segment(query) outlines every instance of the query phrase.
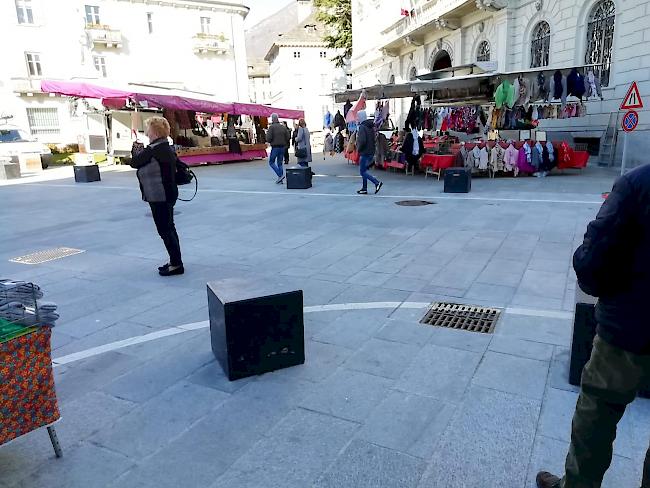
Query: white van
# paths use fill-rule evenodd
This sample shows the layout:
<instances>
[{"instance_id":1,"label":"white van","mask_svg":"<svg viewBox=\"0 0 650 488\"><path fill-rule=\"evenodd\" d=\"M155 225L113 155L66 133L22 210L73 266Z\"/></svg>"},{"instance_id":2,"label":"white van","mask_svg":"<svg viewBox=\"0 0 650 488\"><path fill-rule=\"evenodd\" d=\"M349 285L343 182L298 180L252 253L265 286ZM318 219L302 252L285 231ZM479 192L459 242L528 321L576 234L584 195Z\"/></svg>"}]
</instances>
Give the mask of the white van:
<instances>
[{"instance_id":1,"label":"white van","mask_svg":"<svg viewBox=\"0 0 650 488\"><path fill-rule=\"evenodd\" d=\"M40 143L29 136L27 132L15 126L6 124L0 125L0 157L8 157L21 162L21 172L26 172L38 170L39 168L30 168L30 161L40 160L41 169L46 169L52 161L52 154L50 149L44 144Z\"/></svg>"}]
</instances>

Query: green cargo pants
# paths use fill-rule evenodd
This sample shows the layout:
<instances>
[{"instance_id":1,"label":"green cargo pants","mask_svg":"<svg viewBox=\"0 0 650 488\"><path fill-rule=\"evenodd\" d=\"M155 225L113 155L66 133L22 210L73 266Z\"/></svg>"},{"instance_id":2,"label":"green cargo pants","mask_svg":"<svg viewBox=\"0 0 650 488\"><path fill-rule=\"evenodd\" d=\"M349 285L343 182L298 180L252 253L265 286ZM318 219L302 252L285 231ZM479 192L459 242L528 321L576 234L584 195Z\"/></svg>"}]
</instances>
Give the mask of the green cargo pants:
<instances>
[{"instance_id":1,"label":"green cargo pants","mask_svg":"<svg viewBox=\"0 0 650 488\"><path fill-rule=\"evenodd\" d=\"M561 484L561 488L599 488L612 459L613 449L617 425L623 415L628 404L634 400L639 389L647 385L650 378L650 355L636 355L613 346L596 335L591 359L583 369L581 391L573 418L571 444L566 463L566 474ZM645 457L642 488L650 488L650 448Z\"/></svg>"}]
</instances>

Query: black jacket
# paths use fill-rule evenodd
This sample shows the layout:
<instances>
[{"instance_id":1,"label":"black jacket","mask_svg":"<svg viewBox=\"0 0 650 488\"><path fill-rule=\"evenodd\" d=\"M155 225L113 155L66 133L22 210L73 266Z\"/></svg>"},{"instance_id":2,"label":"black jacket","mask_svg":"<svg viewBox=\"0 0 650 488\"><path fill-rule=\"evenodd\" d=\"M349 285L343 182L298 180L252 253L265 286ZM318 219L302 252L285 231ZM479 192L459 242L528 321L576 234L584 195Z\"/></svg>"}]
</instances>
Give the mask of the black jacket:
<instances>
[{"instance_id":1,"label":"black jacket","mask_svg":"<svg viewBox=\"0 0 650 488\"><path fill-rule=\"evenodd\" d=\"M266 134L266 142L273 147L288 147L290 138L290 133L289 129L282 124L278 122L279 123L272 123L269 127Z\"/></svg>"},{"instance_id":2,"label":"black jacket","mask_svg":"<svg viewBox=\"0 0 650 488\"><path fill-rule=\"evenodd\" d=\"M620 178L594 220L589 225L582 244L573 255L574 266L580 288L589 294L600 298L596 307L596 317L598 324L598 334L608 343L633 353L650 354L650 319L646 302L650 291L650 165L645 165Z\"/></svg>"},{"instance_id":3,"label":"black jacket","mask_svg":"<svg viewBox=\"0 0 650 488\"><path fill-rule=\"evenodd\" d=\"M413 134L409 132L406 136L403 144L401 148L402 153L407 156L413 156L413 152L414 140ZM423 141L421 137L418 137L419 149L419 153L417 157L421 157L425 152Z\"/></svg>"},{"instance_id":4,"label":"black jacket","mask_svg":"<svg viewBox=\"0 0 650 488\"><path fill-rule=\"evenodd\" d=\"M337 113L334 117L334 121L333 124L335 129L338 128L342 131L346 129L346 124L344 116L339 112L341 111L337 111Z\"/></svg>"},{"instance_id":5,"label":"black jacket","mask_svg":"<svg viewBox=\"0 0 650 488\"><path fill-rule=\"evenodd\" d=\"M178 190L175 178L177 156L173 151L166 138L162 138L154 141L144 149L138 152L132 150L132 160L130 165L136 169L143 200L150 203L163 202L173 203L178 199Z\"/></svg>"},{"instance_id":6,"label":"black jacket","mask_svg":"<svg viewBox=\"0 0 650 488\"><path fill-rule=\"evenodd\" d=\"M361 155L375 155L375 141L374 122L371 120L366 120L359 125L356 143L357 152Z\"/></svg>"}]
</instances>

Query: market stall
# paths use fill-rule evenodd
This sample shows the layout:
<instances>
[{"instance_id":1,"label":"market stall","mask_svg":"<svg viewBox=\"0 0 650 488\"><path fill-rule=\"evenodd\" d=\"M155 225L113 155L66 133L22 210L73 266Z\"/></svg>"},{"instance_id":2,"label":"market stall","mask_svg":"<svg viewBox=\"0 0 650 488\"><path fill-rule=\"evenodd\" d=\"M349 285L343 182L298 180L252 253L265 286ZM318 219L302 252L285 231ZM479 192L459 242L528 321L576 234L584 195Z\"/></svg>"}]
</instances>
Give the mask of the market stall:
<instances>
[{"instance_id":1,"label":"market stall","mask_svg":"<svg viewBox=\"0 0 650 488\"><path fill-rule=\"evenodd\" d=\"M43 92L73 97L99 99L107 110L128 114L128 118L122 124L131 123L128 134L120 138L123 145L143 138L143 125L147 114L160 113L170 122L172 136L179 158L190 165L259 159L266 157L266 145L263 139L264 129L272 113L277 113L280 118L293 120L305 117L302 110L283 109L259 104L239 103L225 103L210 96L186 91L139 85L130 85L124 89L110 88L83 82L44 80L40 84ZM114 150L112 133L119 130L119 117L106 123L109 143L108 151L112 157Z\"/></svg>"},{"instance_id":2,"label":"market stall","mask_svg":"<svg viewBox=\"0 0 650 488\"><path fill-rule=\"evenodd\" d=\"M585 168L589 156L587 152L576 150L565 140L548 140L552 133L540 129L546 120L581 118L587 115L587 101L601 98L600 86L591 66L533 69L519 72L497 73L468 66L433 72L414 81L398 85L374 86L364 90L345 92L336 96L336 102L358 94L360 100L376 100L377 107L387 102L386 98L411 98L411 104L405 122L408 126L417 128L423 138L426 151L420 161L420 170L427 175L432 173L440 176L445 169L459 165L471 168L473 173L494 176L498 174L532 174L544 176L553 169ZM384 142L378 134L376 161L378 167L403 170L407 168L399 147L403 134ZM504 171L498 161L498 156L511 146L518 154L518 170ZM459 158L458 153L467 149L459 144L465 141L472 156ZM492 153L496 145L494 160L492 164ZM456 70L462 74L456 77ZM561 151L563 158L557 158Z\"/></svg>"},{"instance_id":3,"label":"market stall","mask_svg":"<svg viewBox=\"0 0 650 488\"><path fill-rule=\"evenodd\" d=\"M60 418L53 377L50 341L51 329L58 317L56 305L40 301L44 294L37 285L18 281L0 280L0 446L32 431L46 427L57 458L63 455L53 426Z\"/></svg>"}]
</instances>

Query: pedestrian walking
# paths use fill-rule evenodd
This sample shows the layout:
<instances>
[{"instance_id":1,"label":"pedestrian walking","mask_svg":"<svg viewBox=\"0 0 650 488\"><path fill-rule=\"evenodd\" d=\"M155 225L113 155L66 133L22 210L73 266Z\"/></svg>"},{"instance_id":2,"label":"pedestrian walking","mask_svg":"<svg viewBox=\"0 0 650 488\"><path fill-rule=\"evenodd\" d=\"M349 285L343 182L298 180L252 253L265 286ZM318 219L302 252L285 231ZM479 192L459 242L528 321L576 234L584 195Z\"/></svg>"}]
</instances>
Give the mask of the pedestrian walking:
<instances>
[{"instance_id":1,"label":"pedestrian walking","mask_svg":"<svg viewBox=\"0 0 650 488\"><path fill-rule=\"evenodd\" d=\"M271 151L269 161L269 166L273 169L277 176L276 184L281 184L284 180L283 167L282 167L285 151L289 144L289 134L287 129L284 125L279 123L279 119L278 114L273 113L271 117L272 122L269 127L267 132L266 139L271 147Z\"/></svg>"},{"instance_id":2,"label":"pedestrian walking","mask_svg":"<svg viewBox=\"0 0 650 488\"><path fill-rule=\"evenodd\" d=\"M402 145L401 150L405 157L407 165L407 173L411 172L415 173L415 169L418 164L420 159L425 152L423 141L416 128L409 130L408 126L404 129L407 134Z\"/></svg>"},{"instance_id":3,"label":"pedestrian walking","mask_svg":"<svg viewBox=\"0 0 650 488\"><path fill-rule=\"evenodd\" d=\"M325 156L329 153L330 157L334 157L334 139L330 131L327 131L324 141L324 142L323 156L325 160Z\"/></svg>"},{"instance_id":4,"label":"pedestrian walking","mask_svg":"<svg viewBox=\"0 0 650 488\"><path fill-rule=\"evenodd\" d=\"M294 123L294 129L291 135L291 144L295 151L296 144L296 140L299 128L299 124L298 123Z\"/></svg>"},{"instance_id":5,"label":"pedestrian walking","mask_svg":"<svg viewBox=\"0 0 650 488\"><path fill-rule=\"evenodd\" d=\"M612 460L613 448L618 423L628 406L635 398L640 388L648 385L650 378L650 329L648 325L646 303L650 282L650 166L645 165L620 178L594 220L589 225L582 244L574 254L573 263L580 288L591 295L599 298L596 308L597 332L591 357L583 371L581 389L573 419L571 441L563 479L546 472L537 473L538 488L599 488ZM641 487L650 487L650 450L647 450Z\"/></svg>"},{"instance_id":6,"label":"pedestrian walking","mask_svg":"<svg viewBox=\"0 0 650 488\"><path fill-rule=\"evenodd\" d=\"M312 153L310 141L310 133L306 125L305 120L301 118L299 121L299 126L296 138L296 156L298 164L303 167L308 167L312 160Z\"/></svg>"},{"instance_id":7,"label":"pedestrian walking","mask_svg":"<svg viewBox=\"0 0 650 488\"><path fill-rule=\"evenodd\" d=\"M145 149L140 142L134 142L132 150L132 159L130 165L136 169L143 200L149 203L155 225L169 255L169 262L158 268L160 276L182 275L184 271L179 240L174 221L174 207L178 197L178 190L175 177L177 157L168 142L170 127L168 121L162 117L155 116L148 119L145 126L146 134L149 139L150 143Z\"/></svg>"},{"instance_id":8,"label":"pedestrian walking","mask_svg":"<svg viewBox=\"0 0 650 488\"><path fill-rule=\"evenodd\" d=\"M370 180L375 186L375 194L379 193L383 185L383 183L377 179L368 172L369 167L372 162L375 152L375 138L374 125L373 121L368 119L365 111L360 111L357 115L360 122L356 140L356 147L359 157L360 174L362 178L362 188L356 192L365 196L367 193L367 181Z\"/></svg>"},{"instance_id":9,"label":"pedestrian walking","mask_svg":"<svg viewBox=\"0 0 650 488\"><path fill-rule=\"evenodd\" d=\"M285 148L284 155L284 164L288 166L290 159L289 150L289 146L288 144ZM289 135L290 138L291 136L291 131L288 127L287 121L283 121L283 125L284 125Z\"/></svg>"}]
</instances>

